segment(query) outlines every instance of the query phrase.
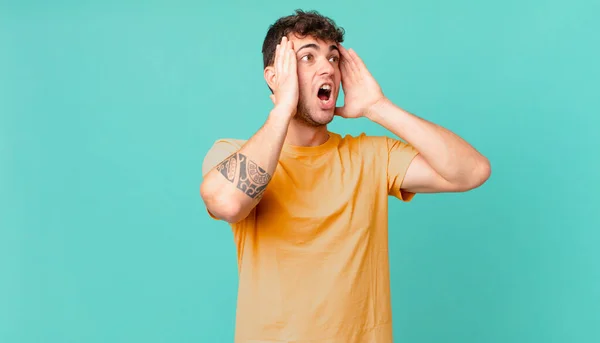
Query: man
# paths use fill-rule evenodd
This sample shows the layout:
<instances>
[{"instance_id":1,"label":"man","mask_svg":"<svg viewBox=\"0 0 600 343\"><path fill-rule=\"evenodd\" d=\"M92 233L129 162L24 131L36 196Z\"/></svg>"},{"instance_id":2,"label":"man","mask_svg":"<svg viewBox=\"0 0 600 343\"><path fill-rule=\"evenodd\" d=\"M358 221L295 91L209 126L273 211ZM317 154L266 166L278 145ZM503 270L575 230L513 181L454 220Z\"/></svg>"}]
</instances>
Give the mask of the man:
<instances>
[{"instance_id":1,"label":"man","mask_svg":"<svg viewBox=\"0 0 600 343\"><path fill-rule=\"evenodd\" d=\"M449 131L403 110L387 98L356 52L342 46L343 32L333 21L315 12L296 11L294 15L279 19L268 31L263 47L265 80L272 91L273 106L263 126L248 140L221 139L216 142L205 157L200 193L211 217L231 223L238 255L239 286L235 342L383 343L392 341L392 326L389 279L387 228L389 195L404 201L410 201L416 193L461 192L478 187L488 179L490 171L489 161L461 138ZM342 136L326 129L335 115L345 118L365 117L381 125L406 143L392 137ZM341 84L346 101L343 107L335 107Z\"/></svg>"}]
</instances>

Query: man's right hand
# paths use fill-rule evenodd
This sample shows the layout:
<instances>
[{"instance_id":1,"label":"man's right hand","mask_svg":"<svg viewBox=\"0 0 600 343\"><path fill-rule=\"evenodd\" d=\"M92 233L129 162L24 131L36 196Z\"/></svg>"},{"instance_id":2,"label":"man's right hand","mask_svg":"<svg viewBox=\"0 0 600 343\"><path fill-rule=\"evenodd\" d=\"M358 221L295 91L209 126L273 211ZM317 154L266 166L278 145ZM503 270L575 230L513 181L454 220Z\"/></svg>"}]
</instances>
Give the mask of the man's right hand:
<instances>
[{"instance_id":1,"label":"man's right hand","mask_svg":"<svg viewBox=\"0 0 600 343\"><path fill-rule=\"evenodd\" d=\"M270 74L269 84L274 93L271 98L275 105L264 124L260 129L235 152L231 151L224 155L206 160L203 164L204 179L201 185L200 193L210 213L216 218L223 219L230 223L236 223L247 217L252 210L261 200L275 172L291 120L296 113L299 99L299 90L296 53L293 49L293 44L285 36L276 49L274 64L272 71L276 74Z\"/></svg>"},{"instance_id":2,"label":"man's right hand","mask_svg":"<svg viewBox=\"0 0 600 343\"><path fill-rule=\"evenodd\" d=\"M284 113L288 113L292 118L296 113L299 96L299 91L296 54L293 48L293 43L284 36L278 46L277 44L274 62L275 72L275 78L273 90L275 92L270 97L274 104L276 109L280 110Z\"/></svg>"}]
</instances>

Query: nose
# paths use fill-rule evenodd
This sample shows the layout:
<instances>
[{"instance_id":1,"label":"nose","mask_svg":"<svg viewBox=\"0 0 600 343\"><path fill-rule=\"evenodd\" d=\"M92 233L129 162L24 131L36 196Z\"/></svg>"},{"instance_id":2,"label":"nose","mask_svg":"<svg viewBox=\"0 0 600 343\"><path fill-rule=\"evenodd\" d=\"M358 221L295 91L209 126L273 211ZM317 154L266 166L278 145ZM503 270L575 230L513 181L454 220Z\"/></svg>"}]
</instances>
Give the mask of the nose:
<instances>
[{"instance_id":1,"label":"nose","mask_svg":"<svg viewBox=\"0 0 600 343\"><path fill-rule=\"evenodd\" d=\"M333 65L326 57L320 59L320 61L318 69L318 74L323 76L334 75L335 70Z\"/></svg>"}]
</instances>

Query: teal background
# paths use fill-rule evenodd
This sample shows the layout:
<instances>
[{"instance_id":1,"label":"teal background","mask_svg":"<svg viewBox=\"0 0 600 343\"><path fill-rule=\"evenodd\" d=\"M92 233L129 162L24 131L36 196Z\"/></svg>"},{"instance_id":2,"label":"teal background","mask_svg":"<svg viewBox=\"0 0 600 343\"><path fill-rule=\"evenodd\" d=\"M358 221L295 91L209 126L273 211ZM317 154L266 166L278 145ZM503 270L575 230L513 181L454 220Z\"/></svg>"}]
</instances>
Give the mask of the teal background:
<instances>
[{"instance_id":1,"label":"teal background","mask_svg":"<svg viewBox=\"0 0 600 343\"><path fill-rule=\"evenodd\" d=\"M600 220L598 139L593 136L600 126L600 1L433 1L372 1L350 5L348 1L257 2L87 1L25 1L0 3L0 343L232 342L237 288L236 259L231 232L225 223L209 219L198 193L203 155L218 137L248 138L261 126L271 106L262 74L260 47L269 24L296 8L315 9L334 18L347 32L346 46L356 49L390 98L405 109L457 132L490 158L494 172L486 185L470 193L421 195L408 204L391 202L390 244L395 342L577 343L600 342ZM388 134L384 129L366 120L337 119L329 129L345 134Z\"/></svg>"}]
</instances>

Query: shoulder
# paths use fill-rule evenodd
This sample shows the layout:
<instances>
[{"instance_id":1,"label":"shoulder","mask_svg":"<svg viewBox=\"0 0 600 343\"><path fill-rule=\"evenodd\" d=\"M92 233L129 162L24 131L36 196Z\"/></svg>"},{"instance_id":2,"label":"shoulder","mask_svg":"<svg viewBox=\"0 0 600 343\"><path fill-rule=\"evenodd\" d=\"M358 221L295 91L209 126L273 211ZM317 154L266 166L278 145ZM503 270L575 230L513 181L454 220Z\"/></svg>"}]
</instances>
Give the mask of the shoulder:
<instances>
[{"instance_id":1,"label":"shoulder","mask_svg":"<svg viewBox=\"0 0 600 343\"><path fill-rule=\"evenodd\" d=\"M383 135L369 135L365 133L362 133L358 135L346 135L340 138L340 148L346 148L354 155L358 155L365 158L374 158L387 160L406 159L412 159L418 152L413 146L399 139Z\"/></svg>"},{"instance_id":2,"label":"shoulder","mask_svg":"<svg viewBox=\"0 0 600 343\"><path fill-rule=\"evenodd\" d=\"M377 151L378 152L387 150L392 142L390 142L391 138L384 136L370 135L363 132L357 135L353 135L347 134L342 137L340 134L340 146L346 146L350 149L355 152L363 152L365 153Z\"/></svg>"}]
</instances>

